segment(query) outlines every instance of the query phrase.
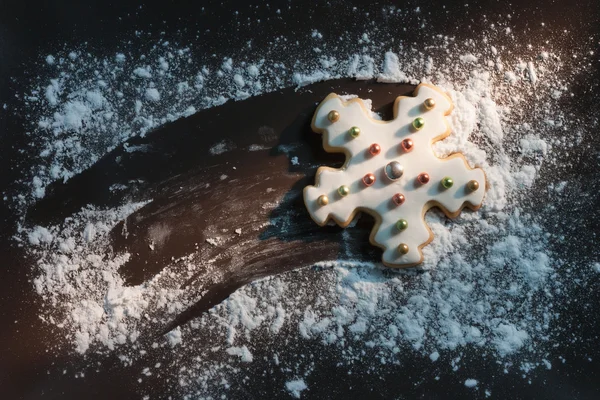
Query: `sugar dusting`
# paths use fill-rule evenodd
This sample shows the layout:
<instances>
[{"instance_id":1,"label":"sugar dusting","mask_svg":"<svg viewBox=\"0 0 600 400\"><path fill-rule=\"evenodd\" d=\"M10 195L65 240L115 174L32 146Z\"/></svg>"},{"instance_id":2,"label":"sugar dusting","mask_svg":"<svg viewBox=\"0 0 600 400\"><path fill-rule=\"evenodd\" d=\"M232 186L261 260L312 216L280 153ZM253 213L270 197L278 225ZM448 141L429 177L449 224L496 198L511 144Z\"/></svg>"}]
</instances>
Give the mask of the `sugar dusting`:
<instances>
[{"instance_id":1,"label":"sugar dusting","mask_svg":"<svg viewBox=\"0 0 600 400\"><path fill-rule=\"evenodd\" d=\"M187 277L169 273L173 264L145 284L127 287L118 272L129 254L112 254L107 236L110 229L144 204L126 204L116 209L101 210L88 207L56 226L20 226L18 238L35 258L33 287L46 306L39 315L65 337L64 345L81 354L118 352L124 364L145 371L149 354L159 360L165 352L183 368L155 372L179 382L172 391L184 396L218 396L245 375L244 366L259 362L255 354L263 343L318 343L325 349L334 349L341 362L348 366L367 353L382 364L399 362L406 353L440 363L444 354L466 349L497 360L500 369L520 368L526 374L537 367L552 368L546 357L558 316L554 302L569 286L558 274L560 263L551 252L542 214L527 206L530 188L537 183L543 164L552 164L556 140L578 139L559 103L584 68L549 46L524 52L518 58L513 51L493 44L509 30L491 30L483 43L459 43L440 35L431 46L389 51L372 43L367 32L342 50L328 55L322 34L315 30L310 38L320 43L318 53L286 70L276 60L246 61L225 57L216 65L190 65L192 51L162 42L138 60L119 52L113 58L99 59L78 48L44 57L50 75L33 84L31 92L23 95L23 108L36 119L33 138L40 150L34 169L24 179L23 189L11 198L17 208L45 195L45 187L54 180L68 180L130 137L144 134L159 126L202 109L292 85L302 87L316 81L341 77L376 79L381 82L431 82L448 91L456 107L451 117L452 135L434 146L439 156L463 151L471 165L485 169L490 186L482 210L465 214L451 223L435 209L426 216L436 239L424 249L425 262L419 270L391 271L376 265L356 261L355 249L346 247L347 254L335 260L326 260L314 266L249 284L199 318L157 339L152 335L196 299L180 287ZM307 382L314 368L311 358L273 352L271 363L289 376L282 389L297 399L311 389ZM210 150L215 156L229 150L230 143L217 141ZM191 275L198 268L199 258L191 253L186 260ZM472 377L463 384L475 390L485 384ZM460 356L445 367L452 369L460 366ZM587 270L600 272L596 259ZM559 194L567 182L551 188ZM539 112L533 112L530 105L536 102Z\"/></svg>"}]
</instances>

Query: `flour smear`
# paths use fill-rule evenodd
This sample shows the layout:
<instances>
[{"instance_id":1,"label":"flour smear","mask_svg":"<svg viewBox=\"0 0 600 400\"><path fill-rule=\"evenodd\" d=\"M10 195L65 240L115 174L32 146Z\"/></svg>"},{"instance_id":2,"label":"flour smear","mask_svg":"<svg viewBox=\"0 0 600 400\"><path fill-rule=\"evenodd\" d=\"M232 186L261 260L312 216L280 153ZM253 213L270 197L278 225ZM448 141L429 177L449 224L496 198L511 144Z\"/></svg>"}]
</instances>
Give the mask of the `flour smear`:
<instances>
[{"instance_id":1,"label":"flour smear","mask_svg":"<svg viewBox=\"0 0 600 400\"><path fill-rule=\"evenodd\" d=\"M280 392L298 398L310 391L310 378L322 350L345 366L365 357L380 365L399 363L406 357L419 357L449 371L460 368L462 353L497 360L498 371L521 369L526 376L537 368L551 368L548 352L556 346L554 333L561 330L556 302L568 295L570 284L559 271L563 264L550 248L551 233L543 225L549 211L544 205L533 206L532 189L543 187L559 195L568 182L555 182L541 172L545 166L556 164L556 148L589 134L570 118L563 102L575 82L587 73L589 50L555 47L550 36L543 46L518 46L521 38L507 26L491 25L478 40L457 40L444 35L428 35L421 44L377 44L370 31L353 33L340 45L338 39L316 30L302 43L310 43L310 51L296 55L295 63L278 58L281 43L255 59L240 59L226 53L204 59L190 48L160 39L145 53L135 47L145 39L141 35L109 57L96 56L83 45L70 44L41 58L28 92L20 94L22 111L30 115L32 144L36 149L33 169L24 173L20 191L7 198L18 211L45 196L46 185L58 180L66 181L127 140L203 109L291 86L304 90L313 82L344 77L384 82L433 83L450 93L456 107L450 117L453 134L433 147L440 156L462 151L471 165L483 168L490 184L481 211L464 213L451 222L434 209L425 218L436 239L424 249L425 262L420 268L398 271L356 261L356 250L347 246L345 256L249 284L203 315L157 339L154 333L202 296L180 288L188 277L171 274L169 264L154 279L137 286L126 286L118 271L130 255L116 254L109 248L108 231L145 203L125 204L113 210L86 207L57 226L30 226L24 217L16 236L32 256L32 286L44 305L39 314L63 339L60 351L75 353L74 357L118 354L126 368L140 369L140 393L151 392L142 386L144 377L152 374L173 379L172 393L180 397L217 396L228 393L267 352L268 364L287 375ZM474 391L487 386L477 376L458 382ZM200 261L193 252L186 259L191 273L199 269ZM584 267L596 276L598 260L590 260ZM179 368L166 368L157 361L167 357ZM401 21L405 14L391 8L388 15ZM215 155L227 151L225 144L210 150Z\"/></svg>"}]
</instances>

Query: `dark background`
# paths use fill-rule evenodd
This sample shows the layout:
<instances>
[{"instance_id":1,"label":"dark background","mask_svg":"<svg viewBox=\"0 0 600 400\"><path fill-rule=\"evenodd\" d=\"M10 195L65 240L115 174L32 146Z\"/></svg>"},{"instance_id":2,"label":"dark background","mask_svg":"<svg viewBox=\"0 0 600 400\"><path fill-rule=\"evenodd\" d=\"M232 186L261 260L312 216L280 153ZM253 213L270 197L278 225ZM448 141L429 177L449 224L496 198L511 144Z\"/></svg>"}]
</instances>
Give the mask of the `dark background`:
<instances>
[{"instance_id":1,"label":"dark background","mask_svg":"<svg viewBox=\"0 0 600 400\"><path fill-rule=\"evenodd\" d=\"M336 8L356 6L376 14L384 2L320 2L318 6L308 2L270 1L266 4L260 3L206 1L183 5L172 0L145 4L129 1L112 2L92 1L0 1L0 105L14 102L15 88L37 71L33 65L65 43L87 42L99 54L113 54L123 37L138 29L148 32L160 31L183 42L193 42L204 52L226 49L225 53L234 54L243 47L245 37L253 37L255 48L267 47L269 38L279 35L305 37L315 28L324 33L340 31L351 24L368 25L368 21L331 20ZM548 358L556 361L560 355L566 362L553 362L552 370L536 370L530 381L521 377L519 371L501 374L495 359L463 354L462 368L453 374L447 364L456 354L445 354L434 366L427 360L407 360L401 365L374 368L373 373L348 375L346 367L338 367L334 354L325 354L316 363L316 370L307 380L310 390L303 392L303 398L363 398L367 397L434 398L483 397L483 391L473 391L455 383L474 376L482 379L489 372L486 383L496 398L600 398L600 369L596 318L587 317L600 309L597 295L584 288L577 295L588 304L580 308L578 298L564 308L563 322L573 328L573 337L583 338L574 342L567 333L563 338L564 345ZM3 398L138 398L139 389L118 362L104 361L98 372L76 379L70 374L64 377L48 373L75 362L67 358L53 356L47 347L53 342L50 333L38 319L36 310L43 306L33 294L28 275L30 268L22 250L12 245L11 237L15 228L15 215L3 203L0 213L3 228L0 232L0 300L0 389ZM535 29L542 21L558 29L567 29L585 41L598 32L600 9L597 1L563 1L534 3L519 0L509 4L503 1L461 2L444 2L446 8L440 13L441 4L415 2L396 4L401 7L414 8L419 5L438 28L460 38L469 38L473 28L486 25L486 16L513 14L511 25ZM15 165L25 157L18 151L28 140L24 133L26 115L15 116L0 110L0 191L6 191L20 175ZM232 397L255 398L282 396L282 376L274 373L255 377ZM303 102L300 107L309 107L319 95L297 99L293 90L282 91L279 100ZM336 83L339 90L360 91L349 80ZM389 95L377 94L373 96L376 107L390 102ZM151 382L157 398L169 384L162 382ZM356 371L370 370L369 359L357 362ZM259 18L266 22L259 27L248 22ZM273 11L279 8L287 10L278 18ZM251 109L256 101L251 99L244 103ZM327 92L331 88L322 86L320 91ZM200 31L203 40L196 40Z\"/></svg>"}]
</instances>

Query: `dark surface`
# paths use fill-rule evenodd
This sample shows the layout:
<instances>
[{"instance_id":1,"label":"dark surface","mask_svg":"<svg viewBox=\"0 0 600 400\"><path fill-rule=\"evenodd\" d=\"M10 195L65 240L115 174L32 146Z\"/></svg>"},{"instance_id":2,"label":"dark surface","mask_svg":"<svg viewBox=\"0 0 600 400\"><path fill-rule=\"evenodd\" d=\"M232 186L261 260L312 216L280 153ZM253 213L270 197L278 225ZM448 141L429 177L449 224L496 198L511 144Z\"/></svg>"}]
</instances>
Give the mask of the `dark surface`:
<instances>
[{"instance_id":1,"label":"dark surface","mask_svg":"<svg viewBox=\"0 0 600 400\"><path fill-rule=\"evenodd\" d=\"M333 164L342 160L337 156L324 153L307 126L316 103L331 91L354 93L372 98L376 109L388 110L395 96L409 92L410 86L390 86L346 80L318 84L299 92L290 89L209 110L161 128L144 139L132 139L132 143L147 143L161 152L137 153L124 160L126 168L114 162L117 150L65 185L54 185L47 197L30 211L30 221L46 222L60 220L85 204L115 204L123 199L107 196L106 187L123 180L143 176L147 184L128 194L133 199L151 192L156 201L136 213L130 238L120 238L117 227L113 236L116 249L128 248L138 254L121 272L130 283L139 283L159 272L163 261L187 253L193 244L187 237L202 231L203 221L191 206L202 193L206 201L199 205L203 213L214 214L229 194L226 189L205 193L199 183L214 182L223 170L232 175L231 166L240 163L250 167L236 169L241 184L261 186L267 168L276 171L268 185L292 194L276 212L299 212L298 225L287 238L268 231L247 249L248 258L241 260L253 267L240 272L229 259L227 279L212 286L212 294L172 322L180 324L226 297L232 290L259 276L283 272L291 257L311 245L298 262L307 264L334 256L339 250L339 228L317 228L304 213L296 191L312 179L315 169L295 170L286 157L275 150L276 145L297 142L304 143L297 151L303 160ZM12 99L14 86L8 77L25 78L22 66L57 45L67 42L89 41L99 54L112 52L123 33L130 33L132 29L159 30L193 41L198 29L210 29L202 46L205 51L228 48L233 55L241 45L237 37L257 36L255 47L266 46L267 38L275 34L306 35L313 27L329 33L340 29L348 20L333 23L321 16L331 13L331 8L351 6L346 1L309 8L293 4L298 12L260 27L265 35L255 35L253 26L239 25L231 30L219 29L234 23L233 10L239 10L243 17L268 18L276 8L287 8L288 1L257 7L219 2L182 6L170 1L141 6L136 2L0 2L0 105ZM5 398L137 398L138 389L116 359L103 359L101 369L83 379L48 374L49 370L71 365L69 357L57 358L46 350L54 341L36 314L40 300L33 295L28 275L30 268L22 250L12 245L10 238L15 226L14 216L3 203L0 214L4 227L0 233L0 250L4 260L0 269L0 345L0 390ZM588 349L564 336L565 345L556 356L561 355L569 362L554 364L552 370L539 372L530 383L514 372L498 375L495 360L465 355L464 367L455 373L462 382L475 371L481 379L489 369L492 393L499 398L599 398L599 360L588 361L582 354L598 354L597 336L593 318L585 318L586 313L598 313L598 294L582 291L589 304L585 310L574 304L565 307L565 322L575 326ZM334 354L324 354L308 382L310 389L302 398L424 397L429 398L463 397L474 392L448 383L449 370L439 371L421 360L407 361L403 365L385 368L369 366L369 359L356 362L355 371L373 370L373 374L348 374L346 367L338 367ZM578 31L582 39L590 34L599 15L597 2L553 2L542 7L522 1L512 23L522 26L539 26L540 18L556 27ZM482 2L469 7L451 2L435 23L460 36L469 37L470 25L483 23L484 16L509 13L505 2ZM10 118L0 110L0 133L2 137L0 188L9 188L20 172L11 167L24 156L15 151L28 140L23 131L25 116ZM271 386L282 387L282 374L274 372L254 377L242 398L272 397ZM147 251L149 231L158 224L188 227L156 253ZM226 135L239 148L209 161L192 156L193 148L207 149ZM366 218L352 233L358 242L366 242L371 222ZM268 150L249 153L242 149L262 139ZM379 253L367 245L362 248L365 259L378 259ZM250 194L237 200L258 206L262 200ZM156 380L151 384L157 395L170 385ZM210 126L227 123L228 129L210 134ZM239 115L258 115L255 120L246 120L242 130ZM260 127L268 126L276 134L265 139ZM187 134L191 129L203 132L193 142ZM364 8L376 12L382 5L370 3ZM268 115L252 113L266 107L273 111ZM267 220L277 215L259 215L255 218ZM227 218L239 221L239 214L231 213ZM173 190L184 183L186 190ZM580 171L567 170L571 177ZM589 245L582 236L582 246Z\"/></svg>"},{"instance_id":2,"label":"dark surface","mask_svg":"<svg viewBox=\"0 0 600 400\"><path fill-rule=\"evenodd\" d=\"M48 188L46 196L28 211L28 222L44 226L61 221L88 204L100 207L117 206L126 198L137 202L152 197L154 201L127 218L127 236L123 235L123 223L119 223L111 232L114 251L134 254L120 271L128 284L137 285L150 279L168 265L171 260L194 252L198 243L205 243L207 229L216 232L235 225L244 232L228 242L228 249L204 245L202 259L221 257L218 264L224 275L218 282L212 282L202 300L170 325L166 332L203 312L241 286L262 277L284 272L288 269L337 257L342 239L340 227L321 228L308 218L303 204L302 189L313 182L317 166L342 164L344 155L327 153L322 148L321 137L311 131L310 124L316 103L339 87L359 95L373 97L379 113L391 119L393 101L398 94L410 95L415 86L399 84L380 84L370 81L335 80L311 85L310 91L297 92L292 88L252 98L252 110L270 110L271 117L266 122L264 112L248 113L248 101L234 102L199 112L192 116L167 125L142 138L134 138L127 142L133 146L143 146L147 151L129 153L121 148L109 153L92 167L66 183L55 183ZM356 246L368 261L381 258L380 252L369 245L369 233L373 222L371 218L362 218L357 228L351 232ZM235 149L214 157L208 151L215 142L213 131L219 131L219 140L224 140ZM284 201L273 211L262 210L262 206L274 196L284 195ZM114 184L125 184L134 180L140 182L127 191L112 194L108 187ZM284 230L276 219L290 213L293 223ZM200 292L202 273L185 283ZM273 224L257 235L253 227L269 220ZM294 166L289 160L294 156L304 160L302 166ZM265 150L247 151L251 144L263 146ZM294 146L288 155L280 150L280 146ZM229 183L225 185L219 181L222 174L227 174ZM154 242L155 251L148 249L149 242Z\"/></svg>"}]
</instances>

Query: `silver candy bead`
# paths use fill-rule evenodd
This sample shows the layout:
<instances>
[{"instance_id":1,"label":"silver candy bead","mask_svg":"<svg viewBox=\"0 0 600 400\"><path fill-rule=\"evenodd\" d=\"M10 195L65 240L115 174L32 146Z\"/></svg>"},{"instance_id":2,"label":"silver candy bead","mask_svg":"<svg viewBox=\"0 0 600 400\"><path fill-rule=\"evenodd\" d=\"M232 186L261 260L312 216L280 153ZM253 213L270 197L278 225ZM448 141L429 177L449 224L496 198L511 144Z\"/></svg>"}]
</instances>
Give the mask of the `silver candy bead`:
<instances>
[{"instance_id":1,"label":"silver candy bead","mask_svg":"<svg viewBox=\"0 0 600 400\"><path fill-rule=\"evenodd\" d=\"M394 181L398 179L402 176L404 172L404 168L403 167L400 163L396 161L391 161L393 162L388 163L385 168L384 170L385 174L389 179Z\"/></svg>"}]
</instances>

